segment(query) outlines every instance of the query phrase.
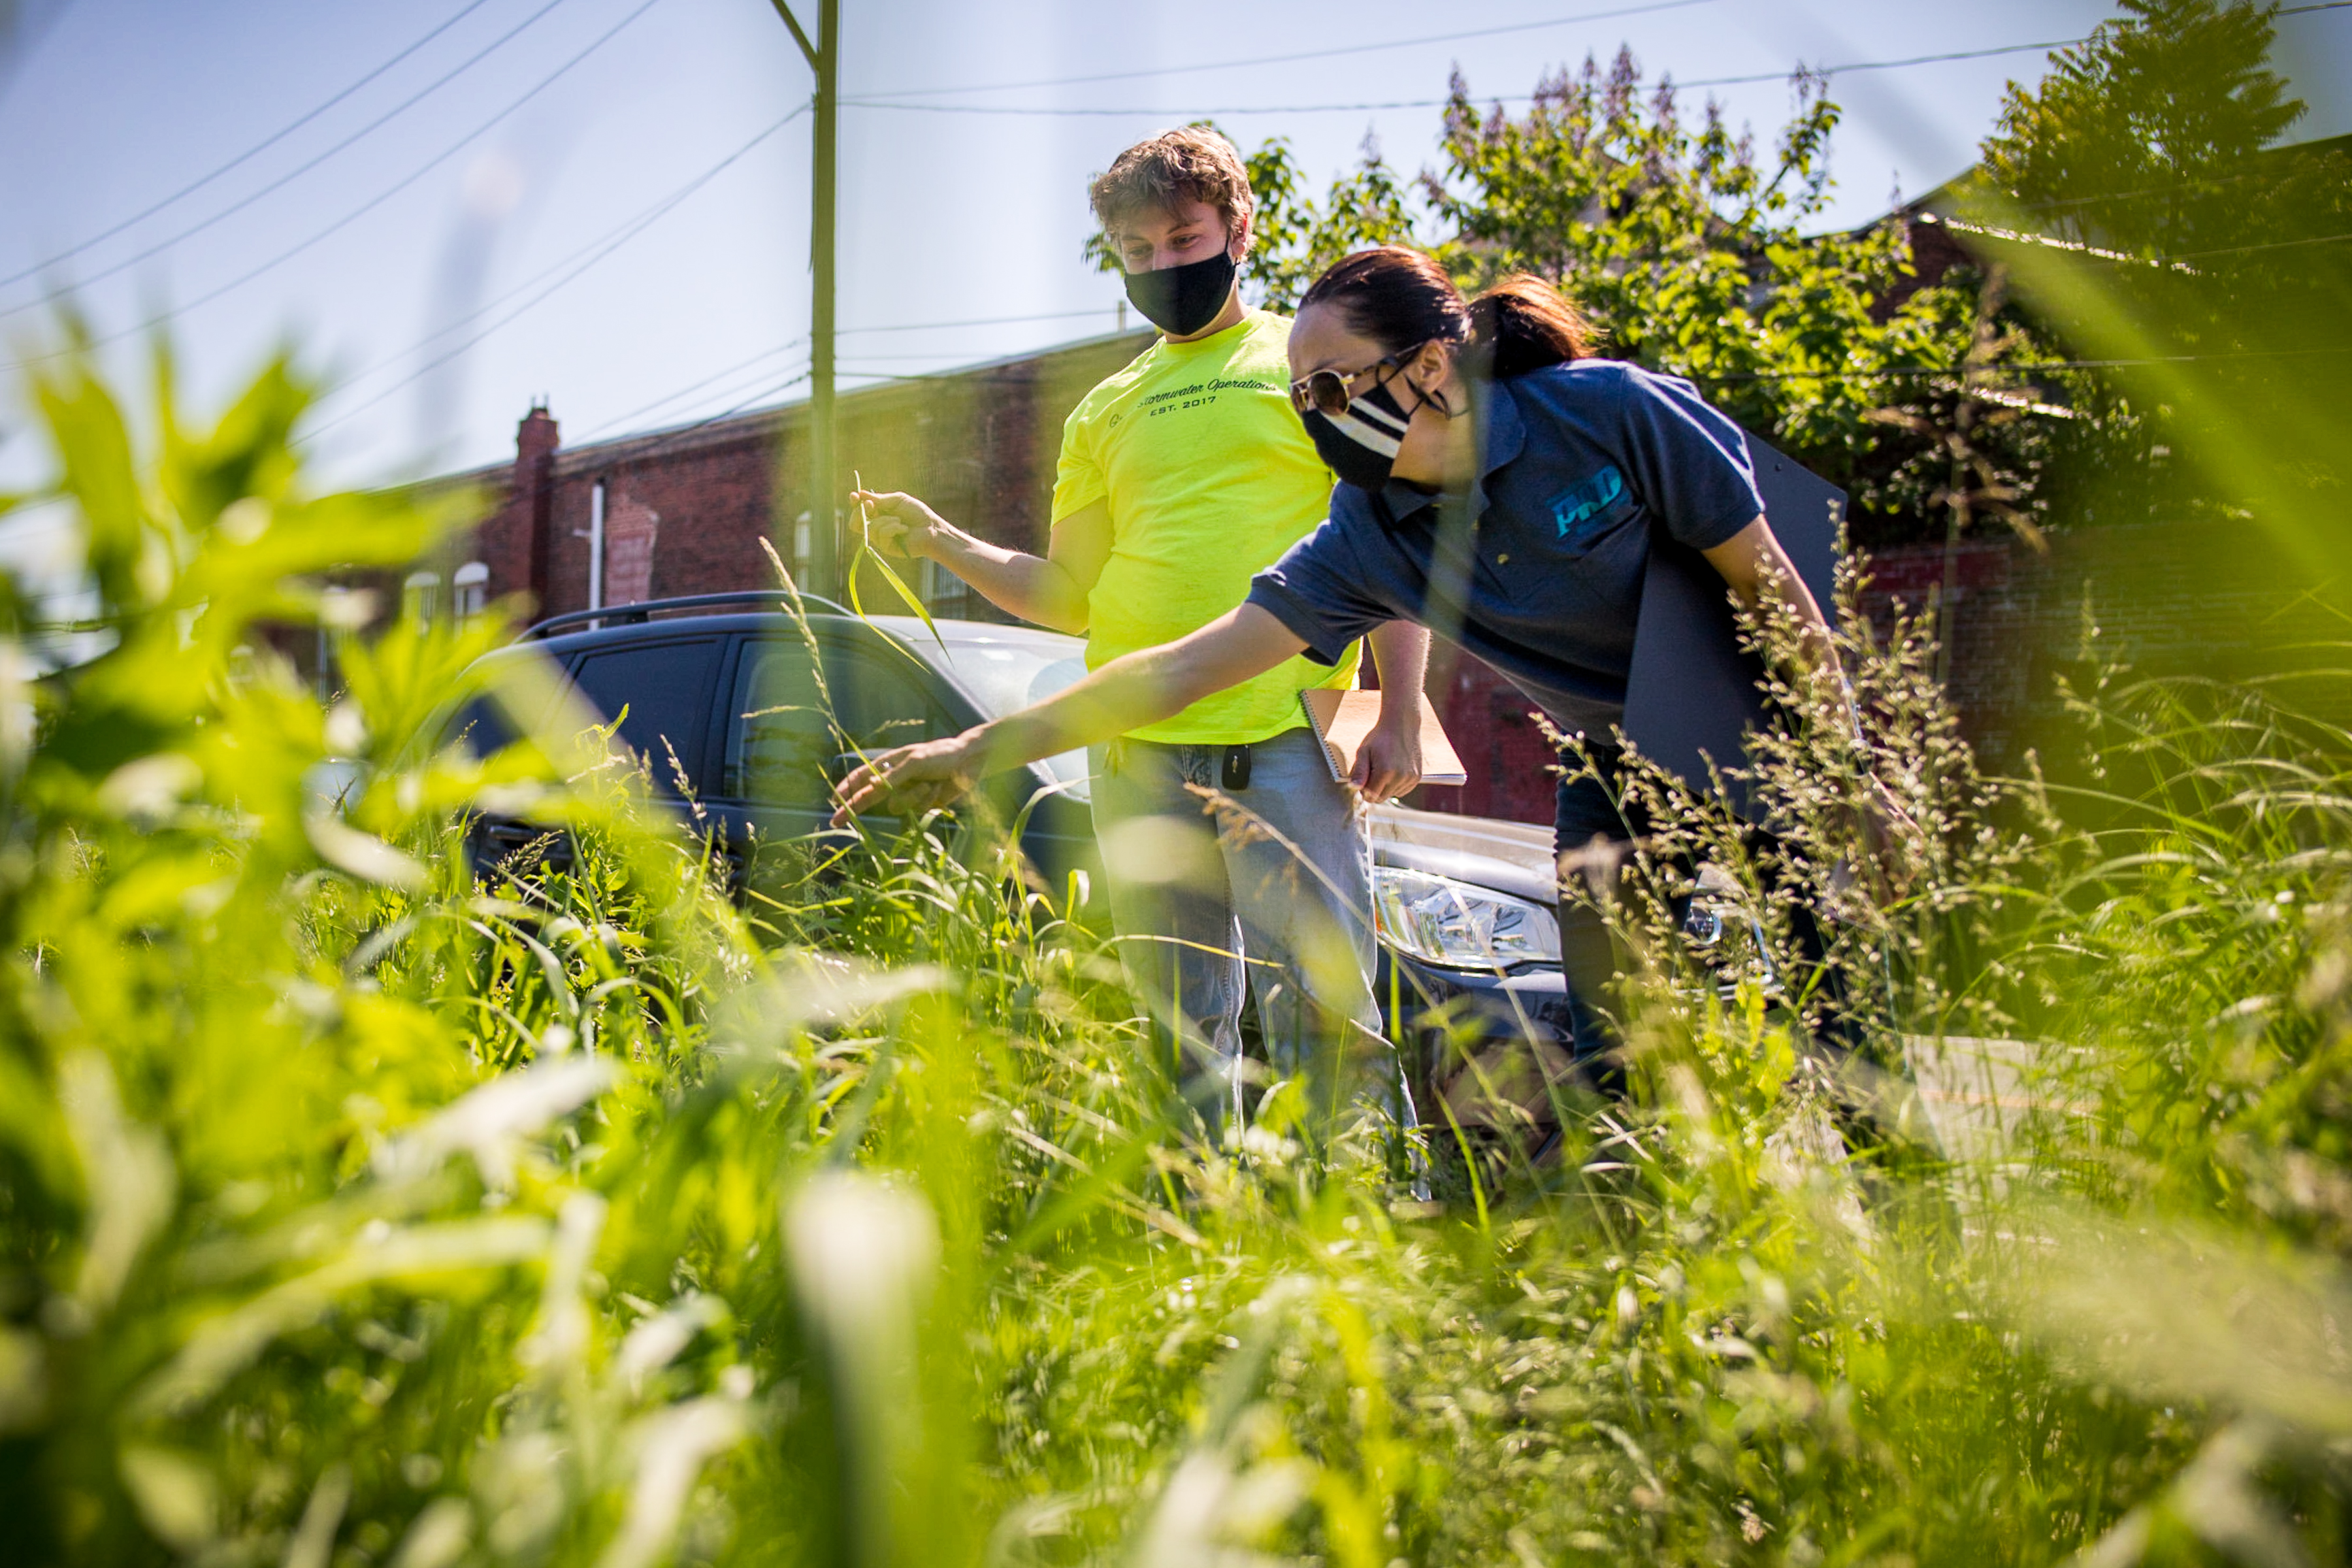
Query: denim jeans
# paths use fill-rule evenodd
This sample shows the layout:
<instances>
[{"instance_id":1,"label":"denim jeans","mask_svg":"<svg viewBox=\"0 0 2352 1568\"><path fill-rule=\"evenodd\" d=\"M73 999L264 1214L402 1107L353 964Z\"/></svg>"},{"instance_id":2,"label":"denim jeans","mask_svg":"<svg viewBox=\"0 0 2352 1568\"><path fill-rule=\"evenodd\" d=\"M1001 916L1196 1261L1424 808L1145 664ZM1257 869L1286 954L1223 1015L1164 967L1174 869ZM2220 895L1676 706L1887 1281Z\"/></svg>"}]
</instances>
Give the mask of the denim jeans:
<instances>
[{"instance_id":1,"label":"denim jeans","mask_svg":"<svg viewBox=\"0 0 2352 1568\"><path fill-rule=\"evenodd\" d=\"M1305 1078L1313 1120L1330 1126L1347 1100L1360 1100L1402 1122L1412 1116L1370 987L1376 952L1370 922L1370 841L1352 791L1332 779L1319 742L1303 727L1254 744L1247 787L1225 793L1220 780L1226 746L1118 741L1096 763L1092 801L1114 925L1129 980L1168 1040L1179 1046L1211 1099L1237 1117L1240 1108L1241 1014L1245 994L1254 994L1270 1065L1281 1078ZM1241 810L1221 812L1190 786L1216 792Z\"/></svg>"}]
</instances>

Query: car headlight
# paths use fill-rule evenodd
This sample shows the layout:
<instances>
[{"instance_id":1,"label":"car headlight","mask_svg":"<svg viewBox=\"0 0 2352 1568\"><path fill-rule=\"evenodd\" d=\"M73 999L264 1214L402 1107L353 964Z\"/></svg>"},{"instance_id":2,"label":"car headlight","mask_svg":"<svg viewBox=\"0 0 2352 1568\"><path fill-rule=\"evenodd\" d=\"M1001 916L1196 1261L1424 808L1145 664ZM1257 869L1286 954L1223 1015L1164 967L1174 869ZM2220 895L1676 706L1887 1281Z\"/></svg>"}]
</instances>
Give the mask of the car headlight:
<instances>
[{"instance_id":1,"label":"car headlight","mask_svg":"<svg viewBox=\"0 0 2352 1568\"><path fill-rule=\"evenodd\" d=\"M1561 955L1555 911L1524 900L1437 875L1395 867L1373 868L1374 906L1378 932L1399 950L1425 962L1452 968L1503 969L1528 963L1558 963Z\"/></svg>"}]
</instances>

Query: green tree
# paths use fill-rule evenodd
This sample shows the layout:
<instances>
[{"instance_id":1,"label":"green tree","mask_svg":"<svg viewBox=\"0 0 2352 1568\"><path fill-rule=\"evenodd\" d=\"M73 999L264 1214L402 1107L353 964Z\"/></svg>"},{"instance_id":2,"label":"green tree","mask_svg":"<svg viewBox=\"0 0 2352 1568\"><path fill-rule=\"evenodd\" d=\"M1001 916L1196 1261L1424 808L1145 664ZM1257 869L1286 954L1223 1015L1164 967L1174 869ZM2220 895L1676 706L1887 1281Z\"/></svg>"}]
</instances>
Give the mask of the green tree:
<instances>
[{"instance_id":1,"label":"green tree","mask_svg":"<svg viewBox=\"0 0 2352 1568\"><path fill-rule=\"evenodd\" d=\"M1939 505L1943 469L1911 425L1938 423L1935 403L1958 396L1978 313L1972 278L1919 289L1903 225L1891 219L1854 232L1813 233L1831 197L1829 146L1841 115L1819 78L1798 76L1796 111L1762 158L1750 133L1734 134L1713 100L1692 124L1669 80L1643 95L1637 61L1622 48L1605 73L1589 57L1580 71L1546 77L1524 115L1479 109L1457 75L1441 140L1442 166L1421 180L1432 214L1452 235L1439 253L1466 285L1481 284L1507 272L1531 271L1554 280L1594 317L1612 354L1690 379L1746 425L1853 491L1869 537L1908 531ZM2029 492L2032 451L2011 427L1994 464L2003 491ZM1988 381L2022 342L2007 342L1977 378ZM1890 426L1877 415L1891 403L1906 410L1906 424Z\"/></svg>"},{"instance_id":2,"label":"green tree","mask_svg":"<svg viewBox=\"0 0 2352 1568\"><path fill-rule=\"evenodd\" d=\"M2084 43L2054 55L2049 76L2033 89L2010 83L1995 130L1982 146L1981 179L2049 233L2149 257L2246 242L2250 229L2294 226L2296 198L2310 195L2308 178L2274 178L2259 159L2305 112L2270 65L2275 7L2200 0L2122 0L2123 18L2102 24Z\"/></svg>"},{"instance_id":3,"label":"green tree","mask_svg":"<svg viewBox=\"0 0 2352 1568\"><path fill-rule=\"evenodd\" d=\"M1412 229L1409 186L1386 164L1375 138L1368 132L1358 167L1336 178L1319 205L1306 194L1306 179L1286 138L1271 138L1245 160L1257 206L1255 244L1247 284L1256 302L1266 309L1290 312L1311 282L1350 251L1362 247L1410 241Z\"/></svg>"},{"instance_id":4,"label":"green tree","mask_svg":"<svg viewBox=\"0 0 2352 1568\"><path fill-rule=\"evenodd\" d=\"M1971 247L2011 268L2035 329L2067 359L2097 363L2071 399L2087 417L2055 468L2051 492L2067 514L2208 519L2236 538L2249 519L2281 542L2300 537L2310 549L2336 524L2333 498L2350 481L2343 413L2352 397L2352 160L2340 142L2281 146L2305 110L2272 67L2275 7L2208 0L2123 0L2123 15L2057 57L2037 87L2011 85L1977 174L1963 188L1962 219L1975 221Z\"/></svg>"},{"instance_id":5,"label":"green tree","mask_svg":"<svg viewBox=\"0 0 2352 1568\"><path fill-rule=\"evenodd\" d=\"M1622 49L1605 74L1594 61L1545 77L1523 115L1478 108L1457 74L1438 149L1442 163L1409 187L1367 142L1362 161L1314 202L1286 142L1270 141L1248 160L1261 210L1257 288L1268 306L1287 307L1328 264L1360 245L1410 239L1417 227L1441 236L1432 248L1467 289L1523 270L1551 279L1590 313L1605 336L1603 352L1691 379L1747 425L1855 493L1861 536L1875 540L1943 529L1950 514L1951 455L1937 436L1964 395L2029 405L2040 399L2002 368L2032 346L2007 321L1988 339L1979 330L1979 280L1967 274L1919 288L1902 224L1890 220L1854 233L1808 234L1830 199L1829 144L1840 115L1817 79L1800 77L1797 111L1763 161L1750 134L1735 134L1713 101L1690 123L1670 83L1644 95L1634 58ZM1969 520L2005 518L2029 526L2041 436L2033 424L2005 415L1981 422L1972 452Z\"/></svg>"}]
</instances>

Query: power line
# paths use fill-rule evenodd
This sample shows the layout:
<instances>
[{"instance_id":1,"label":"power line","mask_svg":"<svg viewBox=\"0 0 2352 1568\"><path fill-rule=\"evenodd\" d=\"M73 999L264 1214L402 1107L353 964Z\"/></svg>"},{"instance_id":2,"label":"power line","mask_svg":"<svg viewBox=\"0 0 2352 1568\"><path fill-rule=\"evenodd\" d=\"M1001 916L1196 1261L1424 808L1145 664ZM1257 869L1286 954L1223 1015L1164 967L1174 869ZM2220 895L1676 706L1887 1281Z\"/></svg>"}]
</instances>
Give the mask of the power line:
<instances>
[{"instance_id":1,"label":"power line","mask_svg":"<svg viewBox=\"0 0 2352 1568\"><path fill-rule=\"evenodd\" d=\"M0 280L0 287L13 286L72 258L158 214L240 166L338 105L386 73L481 7L489 0L471 0L470 4L331 97L253 146L131 216L38 262L22 271Z\"/></svg>"},{"instance_id":2,"label":"power line","mask_svg":"<svg viewBox=\"0 0 2352 1568\"><path fill-rule=\"evenodd\" d=\"M2179 256L2162 259L2179 261L2221 256L2263 252L2352 239L2352 233L2336 233L2293 239L2183 253Z\"/></svg>"},{"instance_id":3,"label":"power line","mask_svg":"<svg viewBox=\"0 0 2352 1568\"><path fill-rule=\"evenodd\" d=\"M1055 312L935 322L873 326L842 329L840 335L903 331L1022 323L1113 314L1119 309L1116 305Z\"/></svg>"},{"instance_id":4,"label":"power line","mask_svg":"<svg viewBox=\"0 0 2352 1568\"><path fill-rule=\"evenodd\" d=\"M775 395L807 379L809 371L802 370L784 380L753 394L730 407L672 431L654 433L654 445L631 454L631 461L642 460L667 449L690 435L746 411L763 400Z\"/></svg>"},{"instance_id":5,"label":"power line","mask_svg":"<svg viewBox=\"0 0 2352 1568\"><path fill-rule=\"evenodd\" d=\"M349 386L485 314L568 266L572 269L505 316L311 432L312 438L376 405L424 375L464 353L565 287L653 225L809 109L805 102L766 128L726 157L634 218L488 304L440 330L402 353L349 379L342 385Z\"/></svg>"},{"instance_id":6,"label":"power line","mask_svg":"<svg viewBox=\"0 0 2352 1568\"><path fill-rule=\"evenodd\" d=\"M732 364L626 414L609 419L580 438L584 441L594 440L619 426L752 366L784 353L806 341L804 334ZM1024 323L1113 314L1118 307L1113 306L1077 310L947 321L883 325L841 329L835 336L887 333Z\"/></svg>"},{"instance_id":7,"label":"power line","mask_svg":"<svg viewBox=\"0 0 2352 1568\"><path fill-rule=\"evenodd\" d=\"M649 414L756 365L787 353L806 341L803 335L740 361L635 409L608 420L579 437L582 442L592 442Z\"/></svg>"},{"instance_id":8,"label":"power line","mask_svg":"<svg viewBox=\"0 0 2352 1568\"><path fill-rule=\"evenodd\" d=\"M1977 374L2016 374L2065 370L2140 368L2160 365L2352 354L2352 345L2295 349L2232 351L2224 353L1949 366L1895 366L1871 370L1806 370L1707 374L1695 372L1668 372L1690 381L1713 384L1792 380L1860 381Z\"/></svg>"},{"instance_id":9,"label":"power line","mask_svg":"<svg viewBox=\"0 0 2352 1568\"><path fill-rule=\"evenodd\" d=\"M410 186L510 115L581 63L660 1L644 0L642 4L593 42L500 110L398 182L339 219L236 278L181 306L162 312L139 324L93 341L89 347L104 346L152 329L234 291L335 234ZM0 365L0 372L15 371L65 356L72 350L58 350Z\"/></svg>"},{"instance_id":10,"label":"power line","mask_svg":"<svg viewBox=\"0 0 2352 1568\"><path fill-rule=\"evenodd\" d=\"M1659 0L1600 12L1378 43L1338 47L1236 61L1224 60L1018 82L893 90L869 95L877 98L907 99L971 92L1008 91L1131 79L1323 59L1342 56L1485 37L1683 8L1714 2L1710 0ZM860 101L845 96L844 104Z\"/></svg>"},{"instance_id":11,"label":"power line","mask_svg":"<svg viewBox=\"0 0 2352 1568\"><path fill-rule=\"evenodd\" d=\"M1081 108L924 104L874 99L844 99L844 104L859 108L953 114L1095 117L1125 116L1163 117L1172 114L1215 115L1340 112L1449 107L1455 100L1445 98L1339 103L1207 107L1182 109L1123 107ZM1816 68L1824 76L1897 68L2055 48L2083 42L2083 37L2027 43L1883 61L1855 62ZM1791 70L1674 81L1670 76L1655 79L1683 89L1784 81L1806 68L1801 65ZM1521 103L1536 101L1536 94L1509 94L1483 99L1479 101Z\"/></svg>"},{"instance_id":12,"label":"power line","mask_svg":"<svg viewBox=\"0 0 2352 1568\"><path fill-rule=\"evenodd\" d=\"M104 268L81 280L83 286L114 276L177 245L247 208L331 159L405 111L488 57L565 1L549 0L541 9L448 73L328 149L234 203L175 234ZM0 320L41 307L47 301L36 300L0 310ZM38 266L6 280L10 284L25 279L42 268Z\"/></svg>"},{"instance_id":13,"label":"power line","mask_svg":"<svg viewBox=\"0 0 2352 1568\"><path fill-rule=\"evenodd\" d=\"M1171 115L1243 115L1365 111L1448 107L1452 97L1338 103L1172 108L943 105L904 101L923 94L900 92L844 99L843 104L857 108L949 114L1058 117L1166 117ZM1813 68L1824 77L1918 67L2066 47L2088 42L2095 34L2080 37L1931 54L1890 60L1849 62ZM1792 70L1675 80L1669 75L1655 79L1682 89L1706 88L1786 80L1805 68L1801 63ZM2324 0L2279 11L2280 16L2338 10L2352 6L2352 0ZM1487 102L1535 102L1535 94L1514 94L1481 99ZM996 90L996 87L964 89L925 89L929 95L959 90ZM1118 77L1154 76L1166 72L1118 72ZM1050 87L1063 82L1043 82L1021 85ZM1071 82L1115 78L1066 79ZM1318 58L1321 54L1282 58Z\"/></svg>"}]
</instances>

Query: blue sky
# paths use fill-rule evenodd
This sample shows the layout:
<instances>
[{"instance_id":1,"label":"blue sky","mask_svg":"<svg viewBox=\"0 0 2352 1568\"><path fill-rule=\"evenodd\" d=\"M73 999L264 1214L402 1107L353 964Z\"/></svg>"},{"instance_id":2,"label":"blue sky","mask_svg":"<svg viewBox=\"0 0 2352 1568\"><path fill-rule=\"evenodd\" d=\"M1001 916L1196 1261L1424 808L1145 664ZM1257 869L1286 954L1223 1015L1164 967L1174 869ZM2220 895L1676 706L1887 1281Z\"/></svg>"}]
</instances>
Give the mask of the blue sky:
<instances>
[{"instance_id":1,"label":"blue sky","mask_svg":"<svg viewBox=\"0 0 2352 1568\"><path fill-rule=\"evenodd\" d=\"M0 346L9 363L44 345L47 286L68 284L122 370L138 368L142 322L168 316L194 398L215 397L289 338L335 383L314 447L323 478L352 482L499 460L532 397L548 397L571 442L782 399L805 358L809 129L805 115L755 141L807 96L807 70L766 0L418 0L401 5L48 0L0 90ZM1430 159L1439 111L1430 107L1324 109L1438 99L1457 64L1479 96L1525 94L1544 69L1630 44L1647 74L1769 79L1709 89L1767 139L1790 109L1785 73L1799 61L1833 66L2075 37L2109 12L2095 0L1852 5L1826 0L1693 0L1642 6L1591 0L1491 0L1469 5L1189 0L1182 5L845 0L844 94L928 107L844 109L840 316L849 372L905 374L1035 348L1109 329L1117 283L1081 266L1085 181L1131 139L1208 111L1246 145L1283 134L1318 180L1351 163L1367 132L1407 172ZM1838 75L1837 222L1862 219L1963 169L2010 79L2041 75L2041 52ZM2282 61L2315 109L2303 134L2352 132L2352 11L2286 19ZM0 486L35 476L29 441L0 443ZM1002 325L875 331L1015 316Z\"/></svg>"}]
</instances>

